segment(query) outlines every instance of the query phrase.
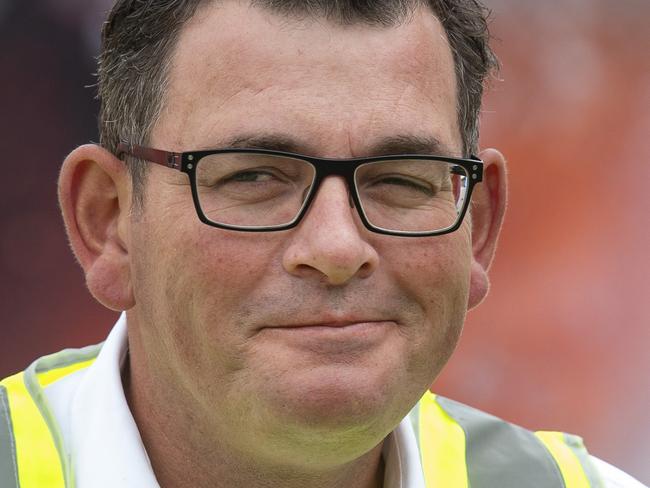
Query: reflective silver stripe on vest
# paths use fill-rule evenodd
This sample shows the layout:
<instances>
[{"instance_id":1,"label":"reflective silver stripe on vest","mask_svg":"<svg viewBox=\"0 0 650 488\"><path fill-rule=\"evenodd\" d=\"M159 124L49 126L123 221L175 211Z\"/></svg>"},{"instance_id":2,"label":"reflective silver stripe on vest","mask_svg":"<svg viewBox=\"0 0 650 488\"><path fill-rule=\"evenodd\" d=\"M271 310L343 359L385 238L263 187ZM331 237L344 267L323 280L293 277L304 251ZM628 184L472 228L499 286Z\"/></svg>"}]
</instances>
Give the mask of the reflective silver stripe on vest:
<instances>
[{"instance_id":1,"label":"reflective silver stripe on vest","mask_svg":"<svg viewBox=\"0 0 650 488\"><path fill-rule=\"evenodd\" d=\"M0 386L0 487L5 488L19 488L18 474L16 460L16 451L12 424L9 409L9 405L7 392L5 386Z\"/></svg>"},{"instance_id":2,"label":"reflective silver stripe on vest","mask_svg":"<svg viewBox=\"0 0 650 488\"><path fill-rule=\"evenodd\" d=\"M591 488L604 488L604 484L598 471L589 458L589 455L585 447L581 438L577 436L565 433L564 434L564 439L567 446L571 449L578 459L589 482Z\"/></svg>"},{"instance_id":3,"label":"reflective silver stripe on vest","mask_svg":"<svg viewBox=\"0 0 650 488\"><path fill-rule=\"evenodd\" d=\"M34 402L38 408L51 434L53 442L59 455L64 479L65 487L74 487L72 467L63 445L63 438L59 426L49 405L38 379L39 374L80 363L97 357L103 343L78 349L68 349L40 358L32 363L25 372L25 385Z\"/></svg>"},{"instance_id":4,"label":"reflective silver stripe on vest","mask_svg":"<svg viewBox=\"0 0 650 488\"><path fill-rule=\"evenodd\" d=\"M564 482L560 471L551 455L533 433L492 416L443 397L437 396L436 401L464 430L466 438L466 457L469 486L476 488L564 488Z\"/></svg>"}]
</instances>

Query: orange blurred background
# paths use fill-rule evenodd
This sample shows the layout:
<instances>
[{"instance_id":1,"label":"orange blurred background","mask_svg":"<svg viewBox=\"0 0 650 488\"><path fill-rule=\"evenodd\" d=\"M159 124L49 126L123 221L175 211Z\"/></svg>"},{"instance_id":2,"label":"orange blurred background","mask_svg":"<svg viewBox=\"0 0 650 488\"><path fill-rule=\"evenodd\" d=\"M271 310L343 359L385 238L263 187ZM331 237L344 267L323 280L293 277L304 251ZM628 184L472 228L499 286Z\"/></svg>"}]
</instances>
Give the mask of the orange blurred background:
<instances>
[{"instance_id":1,"label":"orange blurred background","mask_svg":"<svg viewBox=\"0 0 650 488\"><path fill-rule=\"evenodd\" d=\"M563 430L583 435L592 453L624 469L645 483L650 483L650 307L650 230L650 140L650 3L646 0L488 0L494 19L495 48L503 64L500 80L493 81L484 106L481 145L499 148L509 160L510 203L501 243L493 269L491 296L471 314L458 351L434 386L436 391L531 428ZM0 337L0 378L21 369L38 356L67 347L78 347L103 340L117 317L94 302L85 289L83 277L68 248L56 201L56 177L61 160L75 146L97 138L95 89L83 87L92 84L99 29L109 0L2 0L0 10L0 138L5 182L0 197L0 302L4 317Z\"/></svg>"}]
</instances>

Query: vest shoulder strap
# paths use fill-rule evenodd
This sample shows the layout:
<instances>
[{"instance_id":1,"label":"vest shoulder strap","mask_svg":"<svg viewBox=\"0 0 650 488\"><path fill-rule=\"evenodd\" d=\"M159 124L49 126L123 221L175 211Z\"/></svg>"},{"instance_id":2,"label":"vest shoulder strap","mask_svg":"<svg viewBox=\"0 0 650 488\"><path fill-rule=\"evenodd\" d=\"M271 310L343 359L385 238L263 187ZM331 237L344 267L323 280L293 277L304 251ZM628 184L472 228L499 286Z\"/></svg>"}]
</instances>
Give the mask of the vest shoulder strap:
<instances>
[{"instance_id":1,"label":"vest shoulder strap","mask_svg":"<svg viewBox=\"0 0 650 488\"><path fill-rule=\"evenodd\" d=\"M601 488L602 484L579 437L555 432L533 432L452 400L427 392L411 415L417 434L424 474L427 488L450 486L461 488L518 488L524 486L532 488Z\"/></svg>"},{"instance_id":2,"label":"vest shoulder strap","mask_svg":"<svg viewBox=\"0 0 650 488\"><path fill-rule=\"evenodd\" d=\"M5 488L70 488L74 486L72 471L63 447L62 437L43 390L47 386L66 376L89 366L94 361L102 345L97 345L79 349L68 349L39 359L33 363L24 371L0 381L0 487Z\"/></svg>"}]
</instances>

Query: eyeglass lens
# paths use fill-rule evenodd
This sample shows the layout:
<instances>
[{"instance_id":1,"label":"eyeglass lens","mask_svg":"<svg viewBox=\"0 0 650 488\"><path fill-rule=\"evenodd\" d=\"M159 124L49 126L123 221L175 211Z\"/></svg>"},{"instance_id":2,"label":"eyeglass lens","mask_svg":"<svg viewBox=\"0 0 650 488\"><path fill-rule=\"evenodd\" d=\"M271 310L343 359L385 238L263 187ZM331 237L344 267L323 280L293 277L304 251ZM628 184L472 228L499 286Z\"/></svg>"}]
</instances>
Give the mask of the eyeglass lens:
<instances>
[{"instance_id":1,"label":"eyeglass lens","mask_svg":"<svg viewBox=\"0 0 650 488\"><path fill-rule=\"evenodd\" d=\"M314 166L307 161L283 156L252 153L220 153L203 157L196 166L196 182L199 204L204 215L213 222L230 225L252 227L268 227L285 225L295 221L312 189L316 174ZM462 210L467 191L468 176L464 168L455 164L436 160L398 159L387 161L365 163L357 168L354 176L357 193L364 214L371 225L388 231L422 232L442 230L455 224Z\"/></svg>"}]
</instances>

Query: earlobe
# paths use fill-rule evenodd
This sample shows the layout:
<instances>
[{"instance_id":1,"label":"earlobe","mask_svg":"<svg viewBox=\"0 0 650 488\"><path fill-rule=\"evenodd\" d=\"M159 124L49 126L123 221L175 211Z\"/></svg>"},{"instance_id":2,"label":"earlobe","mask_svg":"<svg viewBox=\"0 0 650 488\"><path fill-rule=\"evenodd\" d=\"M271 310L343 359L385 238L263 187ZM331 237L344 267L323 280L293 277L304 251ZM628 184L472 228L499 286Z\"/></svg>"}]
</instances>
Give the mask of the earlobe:
<instances>
[{"instance_id":1,"label":"earlobe","mask_svg":"<svg viewBox=\"0 0 650 488\"><path fill-rule=\"evenodd\" d=\"M124 164L109 152L97 145L85 145L74 150L64 161L58 184L59 200L70 244L84 271L88 288L95 298L108 308L119 311L131 308L135 305L132 291L128 244L128 218L131 201L130 179Z\"/></svg>"},{"instance_id":2,"label":"earlobe","mask_svg":"<svg viewBox=\"0 0 650 488\"><path fill-rule=\"evenodd\" d=\"M494 256L498 239L506 208L507 198L507 187L506 164L505 159L501 153L494 149L487 149L478 156L484 161L484 169L483 182L476 187L472 196L471 216L472 234L472 259L468 310L478 305L488 293L489 285L488 270Z\"/></svg>"}]
</instances>

